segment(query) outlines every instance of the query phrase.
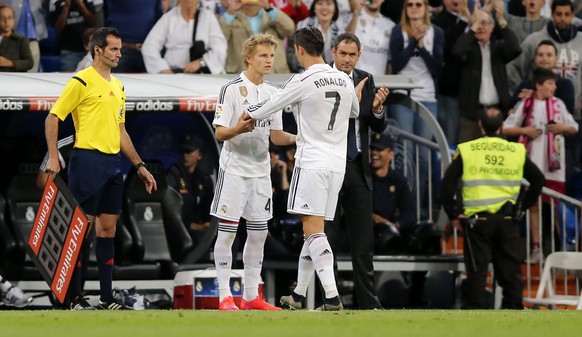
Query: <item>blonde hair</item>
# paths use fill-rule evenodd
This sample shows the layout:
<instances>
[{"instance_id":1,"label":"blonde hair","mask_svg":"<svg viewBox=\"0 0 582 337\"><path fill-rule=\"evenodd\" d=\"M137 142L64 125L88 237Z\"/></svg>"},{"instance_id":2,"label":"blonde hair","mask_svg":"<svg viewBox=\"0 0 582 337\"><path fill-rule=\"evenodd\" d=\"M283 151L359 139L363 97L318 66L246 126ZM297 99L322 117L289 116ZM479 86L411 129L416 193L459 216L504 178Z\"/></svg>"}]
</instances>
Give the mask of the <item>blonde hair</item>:
<instances>
[{"instance_id":1,"label":"blonde hair","mask_svg":"<svg viewBox=\"0 0 582 337\"><path fill-rule=\"evenodd\" d=\"M408 2L410 0L405 0L401 17L401 21L400 23L403 33L406 33L409 39L413 37L414 35L413 29L411 25L410 20L406 13ZM425 14L423 20L423 24L430 26L431 24L430 17L430 13L428 0L422 0L424 5L425 10Z\"/></svg>"},{"instance_id":2,"label":"blonde hair","mask_svg":"<svg viewBox=\"0 0 582 337\"><path fill-rule=\"evenodd\" d=\"M245 58L252 55L256 52L257 46L262 45L269 45L276 49L278 45L276 39L270 34L264 34L261 33L253 35L244 42L243 47L241 54L244 64L248 67L248 63Z\"/></svg>"}]
</instances>

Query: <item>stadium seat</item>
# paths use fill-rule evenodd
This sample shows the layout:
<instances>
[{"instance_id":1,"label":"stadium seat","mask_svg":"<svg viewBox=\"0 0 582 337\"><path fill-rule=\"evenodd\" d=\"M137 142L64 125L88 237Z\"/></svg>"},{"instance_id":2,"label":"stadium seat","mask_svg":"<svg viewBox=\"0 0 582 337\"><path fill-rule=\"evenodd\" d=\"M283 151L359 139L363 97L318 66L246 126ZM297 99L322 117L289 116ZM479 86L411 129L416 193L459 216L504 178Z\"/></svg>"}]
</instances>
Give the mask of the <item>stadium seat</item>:
<instances>
[{"instance_id":1,"label":"stadium seat","mask_svg":"<svg viewBox=\"0 0 582 337\"><path fill-rule=\"evenodd\" d=\"M6 205L5 198L0 193L0 273L8 278L12 278L9 262L13 260L17 254L17 244L12 232L8 226L6 222L5 214L6 212Z\"/></svg>"},{"instance_id":2,"label":"stadium seat","mask_svg":"<svg viewBox=\"0 0 582 337\"><path fill-rule=\"evenodd\" d=\"M116 225L115 244L115 264L113 267L113 280L150 280L159 279L161 274L161 264L155 261L134 263L135 259L133 245L133 240L129 232L122 222L120 217ZM87 273L85 278L88 280L98 280L99 276L95 251L95 236L93 231L92 236L92 242Z\"/></svg>"},{"instance_id":3,"label":"stadium seat","mask_svg":"<svg viewBox=\"0 0 582 337\"><path fill-rule=\"evenodd\" d=\"M21 280L41 280L42 278L36 267L26 253L28 239L30 235L42 195L42 191L36 187L36 174L20 174L13 177L7 188L5 195L7 207L7 223L14 237L15 241L16 249L11 260L7 261L8 269L12 271L11 275L14 279Z\"/></svg>"},{"instance_id":4,"label":"stadium seat","mask_svg":"<svg viewBox=\"0 0 582 337\"><path fill-rule=\"evenodd\" d=\"M145 191L143 183L134 170L128 174L125 182L124 215L124 224L133 238L135 254L138 262L147 261L155 261L160 263L162 267L162 279L172 279L178 270L179 264L193 248L193 243L180 218L181 199L178 199L174 190L168 188L161 162L150 162L147 167L157 180L157 191L149 194Z\"/></svg>"},{"instance_id":5,"label":"stadium seat","mask_svg":"<svg viewBox=\"0 0 582 337\"><path fill-rule=\"evenodd\" d=\"M48 55L42 55L40 58L41 72L57 72L61 71L61 61L60 56Z\"/></svg>"},{"instance_id":6,"label":"stadium seat","mask_svg":"<svg viewBox=\"0 0 582 337\"><path fill-rule=\"evenodd\" d=\"M54 28L49 26L48 29L48 34L47 38L39 41L39 45L41 54L40 60L41 68L41 72L57 72L61 71L60 48L56 32Z\"/></svg>"},{"instance_id":7,"label":"stadium seat","mask_svg":"<svg viewBox=\"0 0 582 337\"><path fill-rule=\"evenodd\" d=\"M534 303L532 304L547 306L554 309L556 305L575 306L577 310L582 310L582 293L573 295L563 294L557 294L554 282L559 275L568 276L568 271L582 271L582 252L554 252L547 257L544 266L541 279L537 291L535 298L525 298L524 301ZM581 291L576 286L577 291ZM562 270L558 272L555 270Z\"/></svg>"},{"instance_id":8,"label":"stadium seat","mask_svg":"<svg viewBox=\"0 0 582 337\"><path fill-rule=\"evenodd\" d=\"M60 48L58 40L56 31L54 27L48 26L47 29L47 38L43 39L39 41L39 47L42 55L59 55L60 52Z\"/></svg>"}]
</instances>

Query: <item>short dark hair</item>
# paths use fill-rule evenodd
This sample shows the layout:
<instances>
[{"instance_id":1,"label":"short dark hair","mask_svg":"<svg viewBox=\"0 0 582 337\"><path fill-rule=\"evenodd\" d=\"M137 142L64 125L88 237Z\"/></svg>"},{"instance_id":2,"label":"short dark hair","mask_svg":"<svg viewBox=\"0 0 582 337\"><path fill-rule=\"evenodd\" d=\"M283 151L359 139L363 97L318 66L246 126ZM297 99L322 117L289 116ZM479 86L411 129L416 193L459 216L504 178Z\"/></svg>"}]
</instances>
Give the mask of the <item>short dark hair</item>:
<instances>
[{"instance_id":1,"label":"short dark hair","mask_svg":"<svg viewBox=\"0 0 582 337\"><path fill-rule=\"evenodd\" d=\"M95 58L95 46L102 48L100 49L105 49L107 46L107 36L112 35L120 39L121 39L121 36L117 29L112 27L101 27L94 32L89 44L90 51L93 58Z\"/></svg>"},{"instance_id":2,"label":"short dark hair","mask_svg":"<svg viewBox=\"0 0 582 337\"><path fill-rule=\"evenodd\" d=\"M568 6L572 9L571 10L573 14L575 10L573 2L570 0L554 0L554 1L551 5L551 13L553 14L555 11L556 7L561 6Z\"/></svg>"},{"instance_id":3,"label":"short dark hair","mask_svg":"<svg viewBox=\"0 0 582 337\"><path fill-rule=\"evenodd\" d=\"M538 50L541 46L546 45L551 46L554 48L556 55L558 55L558 51L556 46L552 40L546 39L547 40L542 40L537 46L535 51L536 55Z\"/></svg>"},{"instance_id":4,"label":"short dark hair","mask_svg":"<svg viewBox=\"0 0 582 337\"><path fill-rule=\"evenodd\" d=\"M335 9L332 19L332 22L334 22L338 19L339 15L339 9L338 5L337 0L330 0L334 3ZM309 10L309 17L315 17L316 15L315 10L315 6L318 1L328 1L326 0L314 0L311 5L310 9Z\"/></svg>"},{"instance_id":5,"label":"short dark hair","mask_svg":"<svg viewBox=\"0 0 582 337\"><path fill-rule=\"evenodd\" d=\"M533 72L533 78L534 84L543 84L545 81L550 80L556 80L557 76L552 70L538 67L538 68L534 69Z\"/></svg>"},{"instance_id":6,"label":"short dark hair","mask_svg":"<svg viewBox=\"0 0 582 337\"><path fill-rule=\"evenodd\" d=\"M347 43L352 42L356 44L359 52L361 48L361 44L359 39L355 34L347 32L344 32L336 37L335 41L333 45L333 48L337 48L338 45L343 41L347 41Z\"/></svg>"},{"instance_id":7,"label":"short dark hair","mask_svg":"<svg viewBox=\"0 0 582 337\"><path fill-rule=\"evenodd\" d=\"M480 111L480 117L481 125L486 134L489 135L495 134L499 129L503 123L504 119L500 109L496 107L488 107Z\"/></svg>"},{"instance_id":8,"label":"short dark hair","mask_svg":"<svg viewBox=\"0 0 582 337\"><path fill-rule=\"evenodd\" d=\"M295 34L295 44L296 46L304 48L307 53L312 56L321 56L323 52L324 48L324 39L322 33L319 29L312 26L309 26L304 28L297 30Z\"/></svg>"}]
</instances>

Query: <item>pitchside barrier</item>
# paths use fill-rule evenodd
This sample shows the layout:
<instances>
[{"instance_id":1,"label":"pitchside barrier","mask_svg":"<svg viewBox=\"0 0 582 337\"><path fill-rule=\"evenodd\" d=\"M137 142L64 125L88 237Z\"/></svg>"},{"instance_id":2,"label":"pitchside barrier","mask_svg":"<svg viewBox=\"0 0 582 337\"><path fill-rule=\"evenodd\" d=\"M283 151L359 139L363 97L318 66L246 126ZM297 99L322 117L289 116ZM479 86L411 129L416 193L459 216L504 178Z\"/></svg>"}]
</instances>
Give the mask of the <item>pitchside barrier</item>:
<instances>
[{"instance_id":1,"label":"pitchside barrier","mask_svg":"<svg viewBox=\"0 0 582 337\"><path fill-rule=\"evenodd\" d=\"M27 252L56 297L62 303L64 301L83 241L88 229L88 219L75 200L67 186L58 175L55 181L47 180L45 188L28 242Z\"/></svg>"}]
</instances>

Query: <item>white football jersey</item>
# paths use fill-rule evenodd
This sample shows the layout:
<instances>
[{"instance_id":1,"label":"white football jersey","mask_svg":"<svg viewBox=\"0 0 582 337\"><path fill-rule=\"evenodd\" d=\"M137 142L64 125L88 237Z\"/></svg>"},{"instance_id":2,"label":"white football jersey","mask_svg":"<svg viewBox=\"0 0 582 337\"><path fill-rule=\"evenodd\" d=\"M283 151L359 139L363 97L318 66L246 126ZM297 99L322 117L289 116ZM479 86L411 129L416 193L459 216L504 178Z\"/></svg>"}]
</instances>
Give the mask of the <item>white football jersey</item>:
<instances>
[{"instance_id":1,"label":"white football jersey","mask_svg":"<svg viewBox=\"0 0 582 337\"><path fill-rule=\"evenodd\" d=\"M360 39L361 45L361 56L357 64L357 68L364 70L370 73L374 76L384 75L387 64L391 59L389 46L391 33L395 23L387 17L380 14L377 18L367 14L363 9L359 16L357 25L355 31L355 35ZM352 15L345 17L344 25L346 25L351 21Z\"/></svg>"},{"instance_id":2,"label":"white football jersey","mask_svg":"<svg viewBox=\"0 0 582 337\"><path fill-rule=\"evenodd\" d=\"M224 142L220 155L219 164L222 169L231 174L247 177L258 177L270 175L269 135L271 130L282 130L282 108L277 113L256 121L255 129L251 132L240 134ZM248 79L242 71L240 76L227 83L221 89L216 108L213 122L214 126L232 127L236 125L241 114L250 106L268 99L271 95L279 90L268 82L263 83L257 86Z\"/></svg>"},{"instance_id":3,"label":"white football jersey","mask_svg":"<svg viewBox=\"0 0 582 337\"><path fill-rule=\"evenodd\" d=\"M359 115L359 103L350 77L346 74L325 64L316 64L311 66L302 73L294 75L284 86L267 101L247 108L251 117L259 120L279 111L288 105L295 105L294 114L298 129L296 141L297 149L295 157L297 166L302 168L323 169L345 173L347 144L348 119Z\"/></svg>"}]
</instances>

